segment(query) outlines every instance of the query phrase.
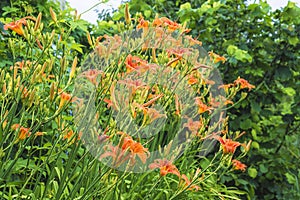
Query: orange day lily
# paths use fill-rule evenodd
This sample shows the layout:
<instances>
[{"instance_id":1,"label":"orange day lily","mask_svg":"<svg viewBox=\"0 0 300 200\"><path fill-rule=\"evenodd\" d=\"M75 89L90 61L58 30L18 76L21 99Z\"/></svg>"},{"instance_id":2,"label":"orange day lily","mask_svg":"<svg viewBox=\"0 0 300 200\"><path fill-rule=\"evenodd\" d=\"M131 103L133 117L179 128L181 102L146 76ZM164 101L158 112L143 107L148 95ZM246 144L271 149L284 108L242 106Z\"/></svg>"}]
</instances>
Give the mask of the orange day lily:
<instances>
[{"instance_id":1,"label":"orange day lily","mask_svg":"<svg viewBox=\"0 0 300 200\"><path fill-rule=\"evenodd\" d=\"M144 28L142 29L147 29L149 26L149 21L145 20L143 20L145 19L141 16L138 21L139 21L139 24L137 25L137 29Z\"/></svg>"},{"instance_id":2,"label":"orange day lily","mask_svg":"<svg viewBox=\"0 0 300 200\"><path fill-rule=\"evenodd\" d=\"M125 62L126 68L128 73L132 71L137 70L145 71L149 69L149 67L147 63L147 61L143 60L137 56L133 56L130 54L129 54L126 59Z\"/></svg>"},{"instance_id":3,"label":"orange day lily","mask_svg":"<svg viewBox=\"0 0 300 200\"><path fill-rule=\"evenodd\" d=\"M148 158L149 154L148 149L143 147L141 143L134 141L130 136L126 136L128 137L125 137L123 142L122 149L124 151L129 150L131 154L131 159L132 165L135 161L135 155L137 155L143 163L146 163L146 159Z\"/></svg>"},{"instance_id":4,"label":"orange day lily","mask_svg":"<svg viewBox=\"0 0 300 200\"><path fill-rule=\"evenodd\" d=\"M153 22L153 26L167 26L169 31L173 31L172 32L176 30L181 28L181 25L165 17L160 17L162 18L155 18Z\"/></svg>"},{"instance_id":5,"label":"orange day lily","mask_svg":"<svg viewBox=\"0 0 300 200\"><path fill-rule=\"evenodd\" d=\"M32 133L28 131L31 129L27 128L26 128L22 126L19 125L21 124L15 124L10 127L14 130L20 129L19 130L19 136L18 136L20 140L24 140L25 138L30 136L31 134Z\"/></svg>"},{"instance_id":6,"label":"orange day lily","mask_svg":"<svg viewBox=\"0 0 300 200\"><path fill-rule=\"evenodd\" d=\"M68 132L64 134L63 139L67 139L70 140L74 134L73 130L69 130Z\"/></svg>"},{"instance_id":7,"label":"orange day lily","mask_svg":"<svg viewBox=\"0 0 300 200\"><path fill-rule=\"evenodd\" d=\"M233 167L235 170L239 170L244 171L246 170L247 166L241 162L235 159L233 160L232 161Z\"/></svg>"},{"instance_id":8,"label":"orange day lily","mask_svg":"<svg viewBox=\"0 0 300 200\"><path fill-rule=\"evenodd\" d=\"M120 165L126 161L130 158L130 154L125 154L126 152L122 150L119 146L114 146L111 144L109 144L104 147L105 152L99 157L100 160L107 157L112 157L113 163L111 164L116 167Z\"/></svg>"},{"instance_id":9,"label":"orange day lily","mask_svg":"<svg viewBox=\"0 0 300 200\"><path fill-rule=\"evenodd\" d=\"M199 82L199 80L192 75L190 76L189 76L188 80L188 84L191 85L193 85Z\"/></svg>"},{"instance_id":10,"label":"orange day lily","mask_svg":"<svg viewBox=\"0 0 300 200\"><path fill-rule=\"evenodd\" d=\"M231 83L229 84L225 84L221 85L218 87L219 89L223 88L227 94L229 90L229 88L230 88L235 85Z\"/></svg>"},{"instance_id":11,"label":"orange day lily","mask_svg":"<svg viewBox=\"0 0 300 200\"><path fill-rule=\"evenodd\" d=\"M23 25L26 25L27 24L26 19L30 19L35 20L33 17L27 16L29 17L25 17L20 19L16 21L14 21L5 25L4 26L4 30L8 30L9 29L15 32L20 35L24 35Z\"/></svg>"},{"instance_id":12,"label":"orange day lily","mask_svg":"<svg viewBox=\"0 0 300 200\"><path fill-rule=\"evenodd\" d=\"M212 61L213 60L214 63L216 63L220 62L225 63L226 59L226 58L215 53L211 51L209 52L208 53L210 57Z\"/></svg>"},{"instance_id":13,"label":"orange day lily","mask_svg":"<svg viewBox=\"0 0 300 200\"><path fill-rule=\"evenodd\" d=\"M152 162L149 166L150 169L154 169L159 168L160 170L160 175L163 176L164 176L169 173L177 175L179 177L180 177L180 173L176 166L172 164L172 162L166 159L157 159L153 161L155 162L153 164Z\"/></svg>"},{"instance_id":14,"label":"orange day lily","mask_svg":"<svg viewBox=\"0 0 300 200\"><path fill-rule=\"evenodd\" d=\"M24 18L21 19L16 21L14 21L8 24L4 25L4 30L8 30L9 29L15 32L20 35L24 35L23 25L24 25L28 24L26 23L26 19Z\"/></svg>"},{"instance_id":15,"label":"orange day lily","mask_svg":"<svg viewBox=\"0 0 300 200\"><path fill-rule=\"evenodd\" d=\"M65 93L67 92L62 92L60 95L61 98L60 103L58 110L59 110L68 102L72 99L72 98L71 94Z\"/></svg>"},{"instance_id":16,"label":"orange day lily","mask_svg":"<svg viewBox=\"0 0 300 200\"><path fill-rule=\"evenodd\" d=\"M254 88L255 88L255 86L251 84L246 80L242 78L238 77L237 80L234 81L235 86L236 85L239 85L240 87L240 89L248 88L249 91Z\"/></svg>"},{"instance_id":17,"label":"orange day lily","mask_svg":"<svg viewBox=\"0 0 300 200\"><path fill-rule=\"evenodd\" d=\"M230 139L224 139L221 137L217 137L217 138L221 144L223 149L223 153L226 154L234 154L235 151L237 147L241 145L239 142L234 141Z\"/></svg>"},{"instance_id":18,"label":"orange day lily","mask_svg":"<svg viewBox=\"0 0 300 200\"><path fill-rule=\"evenodd\" d=\"M201 121L193 121L193 119L189 118L187 124L186 122L183 126L188 128L192 133L193 134L197 134L198 130L202 127L203 123L202 125Z\"/></svg>"},{"instance_id":19,"label":"orange day lily","mask_svg":"<svg viewBox=\"0 0 300 200\"><path fill-rule=\"evenodd\" d=\"M185 182L185 186L188 187L187 190L193 190L193 189L197 191L201 188L197 185L193 184L192 183L193 179L197 178L197 177L201 170L198 168L194 176L194 178L190 179L192 180L188 179L188 178L184 173L181 177Z\"/></svg>"},{"instance_id":20,"label":"orange day lily","mask_svg":"<svg viewBox=\"0 0 300 200\"><path fill-rule=\"evenodd\" d=\"M199 114L200 114L204 113L208 111L210 113L211 113L212 107L208 106L201 101L199 97L198 96L195 100L196 103L199 107L199 112L198 110Z\"/></svg>"},{"instance_id":21,"label":"orange day lily","mask_svg":"<svg viewBox=\"0 0 300 200\"><path fill-rule=\"evenodd\" d=\"M198 40L193 38L192 36L188 35L187 34L184 38L188 40L190 45L193 46L193 45L197 45L202 46L202 42Z\"/></svg>"},{"instance_id":22,"label":"orange day lily","mask_svg":"<svg viewBox=\"0 0 300 200\"><path fill-rule=\"evenodd\" d=\"M81 75L82 76L86 78L93 84L96 86L98 85L98 83L97 79L99 75L103 75L105 73L101 70L94 69L90 69L88 70L83 72Z\"/></svg>"}]
</instances>

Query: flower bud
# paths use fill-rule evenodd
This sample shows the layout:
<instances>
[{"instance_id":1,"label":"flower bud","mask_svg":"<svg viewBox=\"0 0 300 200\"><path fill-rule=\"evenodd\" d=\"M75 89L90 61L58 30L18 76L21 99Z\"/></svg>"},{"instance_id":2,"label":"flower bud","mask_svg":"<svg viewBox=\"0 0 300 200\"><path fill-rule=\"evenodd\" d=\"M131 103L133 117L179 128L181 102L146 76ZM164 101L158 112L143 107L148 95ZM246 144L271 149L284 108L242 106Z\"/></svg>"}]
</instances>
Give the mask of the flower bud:
<instances>
[{"instance_id":1,"label":"flower bud","mask_svg":"<svg viewBox=\"0 0 300 200\"><path fill-rule=\"evenodd\" d=\"M53 82L52 83L50 89L50 101L53 101L54 97L55 90L54 92L55 89L55 86Z\"/></svg>"},{"instance_id":2,"label":"flower bud","mask_svg":"<svg viewBox=\"0 0 300 200\"><path fill-rule=\"evenodd\" d=\"M74 77L75 73L78 60L76 56L75 59L73 61L70 73L69 81Z\"/></svg>"},{"instance_id":3,"label":"flower bud","mask_svg":"<svg viewBox=\"0 0 300 200\"><path fill-rule=\"evenodd\" d=\"M130 25L131 23L131 19L129 10L128 3L126 3L125 8L125 21L127 25Z\"/></svg>"},{"instance_id":4,"label":"flower bud","mask_svg":"<svg viewBox=\"0 0 300 200\"><path fill-rule=\"evenodd\" d=\"M39 27L41 23L42 14L41 11L38 15L38 16L35 23L34 30L34 31L38 31L37 30Z\"/></svg>"},{"instance_id":5,"label":"flower bud","mask_svg":"<svg viewBox=\"0 0 300 200\"><path fill-rule=\"evenodd\" d=\"M4 96L6 93L6 89L7 91L6 87L6 83L5 81L2 87L2 92Z\"/></svg>"},{"instance_id":6,"label":"flower bud","mask_svg":"<svg viewBox=\"0 0 300 200\"><path fill-rule=\"evenodd\" d=\"M89 32L87 32L87 36L88 42L90 46L93 46L93 41L92 40Z\"/></svg>"},{"instance_id":7,"label":"flower bud","mask_svg":"<svg viewBox=\"0 0 300 200\"><path fill-rule=\"evenodd\" d=\"M54 60L52 57L49 63L49 67L47 71L50 73L51 73L53 67L54 61Z\"/></svg>"},{"instance_id":8,"label":"flower bud","mask_svg":"<svg viewBox=\"0 0 300 200\"><path fill-rule=\"evenodd\" d=\"M55 13L51 7L50 8L50 13L52 20L56 23L57 22L57 18Z\"/></svg>"}]
</instances>

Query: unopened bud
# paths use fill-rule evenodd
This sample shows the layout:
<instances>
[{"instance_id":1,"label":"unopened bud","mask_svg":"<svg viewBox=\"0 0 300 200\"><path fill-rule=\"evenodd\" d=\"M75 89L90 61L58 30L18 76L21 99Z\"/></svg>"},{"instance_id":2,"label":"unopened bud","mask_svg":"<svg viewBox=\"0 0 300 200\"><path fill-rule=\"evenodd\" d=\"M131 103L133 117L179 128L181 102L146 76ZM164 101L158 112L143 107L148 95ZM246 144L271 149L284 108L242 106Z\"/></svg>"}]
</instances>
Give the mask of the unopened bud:
<instances>
[{"instance_id":1,"label":"unopened bud","mask_svg":"<svg viewBox=\"0 0 300 200\"><path fill-rule=\"evenodd\" d=\"M89 32L87 32L87 37L89 45L93 47L93 42L91 38L91 36Z\"/></svg>"},{"instance_id":2,"label":"unopened bud","mask_svg":"<svg viewBox=\"0 0 300 200\"><path fill-rule=\"evenodd\" d=\"M125 21L127 25L130 25L131 23L131 19L129 10L128 3L126 3L125 8Z\"/></svg>"},{"instance_id":3,"label":"unopened bud","mask_svg":"<svg viewBox=\"0 0 300 200\"><path fill-rule=\"evenodd\" d=\"M35 98L35 90L34 90L30 93L29 100L29 105L31 106Z\"/></svg>"},{"instance_id":4,"label":"unopened bud","mask_svg":"<svg viewBox=\"0 0 300 200\"><path fill-rule=\"evenodd\" d=\"M50 96L49 94L50 98L50 100L51 102L54 98L54 94L55 90L54 92L55 86L53 82L52 83L50 89Z\"/></svg>"},{"instance_id":5,"label":"unopened bud","mask_svg":"<svg viewBox=\"0 0 300 200\"><path fill-rule=\"evenodd\" d=\"M13 70L14 68L13 79L16 79L18 68L19 67L15 66L14 66Z\"/></svg>"},{"instance_id":6,"label":"unopened bud","mask_svg":"<svg viewBox=\"0 0 300 200\"><path fill-rule=\"evenodd\" d=\"M159 62L157 61L155 48L152 48L152 58L154 63L155 63Z\"/></svg>"},{"instance_id":7,"label":"unopened bud","mask_svg":"<svg viewBox=\"0 0 300 200\"><path fill-rule=\"evenodd\" d=\"M53 67L54 61L54 59L52 58L49 63L49 65L48 72L51 73Z\"/></svg>"},{"instance_id":8,"label":"unopened bud","mask_svg":"<svg viewBox=\"0 0 300 200\"><path fill-rule=\"evenodd\" d=\"M50 8L50 13L52 20L56 23L57 22L57 18L55 13L51 7Z\"/></svg>"},{"instance_id":9,"label":"unopened bud","mask_svg":"<svg viewBox=\"0 0 300 200\"><path fill-rule=\"evenodd\" d=\"M63 57L62 57L60 61L61 67L61 73L63 73L65 71L66 67L66 61L67 63L66 58L65 56Z\"/></svg>"},{"instance_id":10,"label":"unopened bud","mask_svg":"<svg viewBox=\"0 0 300 200\"><path fill-rule=\"evenodd\" d=\"M5 95L7 90L6 86L6 82L5 81L2 87L2 91L3 95Z\"/></svg>"},{"instance_id":11,"label":"unopened bud","mask_svg":"<svg viewBox=\"0 0 300 200\"><path fill-rule=\"evenodd\" d=\"M43 50L44 49L39 40L37 38L36 40L37 44L40 49Z\"/></svg>"},{"instance_id":12,"label":"unopened bud","mask_svg":"<svg viewBox=\"0 0 300 200\"><path fill-rule=\"evenodd\" d=\"M73 61L70 73L70 76L69 81L74 77L75 73L78 60L78 59L79 58L75 57L74 61Z\"/></svg>"},{"instance_id":13,"label":"unopened bud","mask_svg":"<svg viewBox=\"0 0 300 200\"><path fill-rule=\"evenodd\" d=\"M44 73L47 66L47 62L44 62L44 63L40 72L40 76L42 76L43 72Z\"/></svg>"},{"instance_id":14,"label":"unopened bud","mask_svg":"<svg viewBox=\"0 0 300 200\"><path fill-rule=\"evenodd\" d=\"M39 14L36 20L34 28L35 31L38 29L41 23L42 13L39 13Z\"/></svg>"}]
</instances>

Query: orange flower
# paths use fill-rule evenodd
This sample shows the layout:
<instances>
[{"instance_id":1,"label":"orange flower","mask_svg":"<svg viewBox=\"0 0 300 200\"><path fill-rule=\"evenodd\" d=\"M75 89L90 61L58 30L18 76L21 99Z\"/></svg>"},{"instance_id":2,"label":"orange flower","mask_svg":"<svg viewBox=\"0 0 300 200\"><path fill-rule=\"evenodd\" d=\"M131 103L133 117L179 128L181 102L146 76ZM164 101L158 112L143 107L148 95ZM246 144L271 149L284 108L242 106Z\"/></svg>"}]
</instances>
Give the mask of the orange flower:
<instances>
[{"instance_id":1,"label":"orange flower","mask_svg":"<svg viewBox=\"0 0 300 200\"><path fill-rule=\"evenodd\" d=\"M198 185L192 184L191 185L192 181L193 180L189 180L187 176L184 174L180 177L185 181L185 186L189 188L186 190L191 190L195 189L197 192L200 188ZM197 169L197 171L195 175L196 178L197 176L200 171L200 169Z\"/></svg>"},{"instance_id":2,"label":"orange flower","mask_svg":"<svg viewBox=\"0 0 300 200\"><path fill-rule=\"evenodd\" d=\"M153 21L152 25L155 26L162 26L163 22L160 18L155 18Z\"/></svg>"},{"instance_id":3,"label":"orange flower","mask_svg":"<svg viewBox=\"0 0 300 200\"><path fill-rule=\"evenodd\" d=\"M212 107L208 106L201 101L199 97L198 96L195 100L197 105L199 106L199 112L198 110L199 114L201 114L208 111L210 113L211 113Z\"/></svg>"},{"instance_id":4,"label":"orange flower","mask_svg":"<svg viewBox=\"0 0 300 200\"><path fill-rule=\"evenodd\" d=\"M240 89L248 88L249 91L254 88L255 88L255 86L251 84L246 80L242 78L238 77L237 80L234 81L235 86L236 85L239 85L240 87Z\"/></svg>"},{"instance_id":5,"label":"orange flower","mask_svg":"<svg viewBox=\"0 0 300 200\"><path fill-rule=\"evenodd\" d=\"M147 88L148 87L141 79L135 80L133 80L129 78L122 80L120 80L117 82L125 85L129 88L130 88L131 92L131 94L134 94L136 90L140 88L145 87Z\"/></svg>"},{"instance_id":6,"label":"orange flower","mask_svg":"<svg viewBox=\"0 0 300 200\"><path fill-rule=\"evenodd\" d=\"M109 136L104 133L98 136L98 141L97 141L99 144L107 142L109 140L110 136Z\"/></svg>"},{"instance_id":7,"label":"orange flower","mask_svg":"<svg viewBox=\"0 0 300 200\"><path fill-rule=\"evenodd\" d=\"M234 103L230 100L226 99L227 98L223 96L219 96L219 98L217 101L216 98L212 98L212 96L210 101L211 102L209 102L211 106L216 108L220 106L221 105L225 105L232 104Z\"/></svg>"},{"instance_id":8,"label":"orange flower","mask_svg":"<svg viewBox=\"0 0 300 200\"><path fill-rule=\"evenodd\" d=\"M168 28L168 30L173 31L174 31L181 28L181 25L175 22L174 22L171 20L165 17L160 18L160 20L161 20L164 26L165 24Z\"/></svg>"},{"instance_id":9,"label":"orange flower","mask_svg":"<svg viewBox=\"0 0 300 200\"><path fill-rule=\"evenodd\" d=\"M65 93L67 92L62 92L60 95L61 98L60 103L58 110L59 110L64 106L66 102L69 102L72 98L71 94Z\"/></svg>"},{"instance_id":10,"label":"orange flower","mask_svg":"<svg viewBox=\"0 0 300 200\"><path fill-rule=\"evenodd\" d=\"M137 155L143 163L146 163L146 159L148 158L149 154L148 149L143 147L139 142L135 142L130 136L126 137L125 136L123 143L122 147L121 147L123 151L129 150L131 154L131 159L132 165L135 161L135 155Z\"/></svg>"},{"instance_id":11,"label":"orange flower","mask_svg":"<svg viewBox=\"0 0 300 200\"><path fill-rule=\"evenodd\" d=\"M154 169L159 168L160 170L160 175L163 176L164 176L169 173L177 175L179 177L180 177L180 173L176 166L171 163L171 161L169 161L166 159L158 159L154 160L154 163L151 163L149 166L150 169Z\"/></svg>"},{"instance_id":12,"label":"orange flower","mask_svg":"<svg viewBox=\"0 0 300 200\"><path fill-rule=\"evenodd\" d=\"M226 154L231 153L229 154L234 154L235 151L237 147L241 145L239 142L234 141L230 139L224 139L221 137L216 138L218 139L221 144L223 148L223 153Z\"/></svg>"},{"instance_id":13,"label":"orange flower","mask_svg":"<svg viewBox=\"0 0 300 200\"><path fill-rule=\"evenodd\" d=\"M90 69L88 70L83 72L81 75L85 77L92 83L96 86L98 85L97 79L99 74L101 74L102 76L103 72L103 71L95 69Z\"/></svg>"},{"instance_id":14,"label":"orange flower","mask_svg":"<svg viewBox=\"0 0 300 200\"><path fill-rule=\"evenodd\" d=\"M35 136L40 136L44 135L44 132L37 132L36 131Z\"/></svg>"},{"instance_id":15,"label":"orange flower","mask_svg":"<svg viewBox=\"0 0 300 200\"><path fill-rule=\"evenodd\" d=\"M235 159L233 160L232 161L233 167L235 170L239 170L244 171L246 170L247 166L241 162Z\"/></svg>"},{"instance_id":16,"label":"orange flower","mask_svg":"<svg viewBox=\"0 0 300 200\"><path fill-rule=\"evenodd\" d=\"M198 79L191 75L188 79L188 84L192 85L197 83L200 81Z\"/></svg>"},{"instance_id":17,"label":"orange flower","mask_svg":"<svg viewBox=\"0 0 300 200\"><path fill-rule=\"evenodd\" d=\"M64 133L63 139L67 139L70 140L74 134L73 130L69 130L65 135Z\"/></svg>"},{"instance_id":18,"label":"orange flower","mask_svg":"<svg viewBox=\"0 0 300 200\"><path fill-rule=\"evenodd\" d=\"M191 53L189 48L186 48L178 47L176 48L170 48L166 50L168 54L168 56L173 55L175 55L177 58L182 59L183 56L185 55L189 55Z\"/></svg>"},{"instance_id":19,"label":"orange flower","mask_svg":"<svg viewBox=\"0 0 300 200\"><path fill-rule=\"evenodd\" d=\"M22 19L12 22L8 24L4 25L4 30L8 30L9 29L15 32L20 35L24 35L23 25L26 25L27 24L26 19L27 18L22 18Z\"/></svg>"},{"instance_id":20,"label":"orange flower","mask_svg":"<svg viewBox=\"0 0 300 200\"><path fill-rule=\"evenodd\" d=\"M224 84L218 87L219 89L223 88L224 89L227 94L229 89L230 88L235 85L233 84L229 83L231 84Z\"/></svg>"},{"instance_id":21,"label":"orange flower","mask_svg":"<svg viewBox=\"0 0 300 200\"><path fill-rule=\"evenodd\" d=\"M198 44L200 46L202 46L202 42L197 40L198 39L194 39L192 36L188 35L184 37L189 40L189 44L192 46Z\"/></svg>"},{"instance_id":22,"label":"orange flower","mask_svg":"<svg viewBox=\"0 0 300 200\"><path fill-rule=\"evenodd\" d=\"M114 146L111 144L109 144L104 147L105 153L104 153L100 156L100 160L101 159L108 157L112 157L113 163L111 164L116 167L120 165L126 161L130 158L130 154L126 154L126 152L122 150L119 146ZM109 150L111 151L108 151Z\"/></svg>"},{"instance_id":23,"label":"orange flower","mask_svg":"<svg viewBox=\"0 0 300 200\"><path fill-rule=\"evenodd\" d=\"M211 50L209 53L208 51L209 57L210 55L211 61L212 59L214 63L216 63L220 62L225 63L226 59L226 58L217 54L212 52Z\"/></svg>"},{"instance_id":24,"label":"orange flower","mask_svg":"<svg viewBox=\"0 0 300 200\"><path fill-rule=\"evenodd\" d=\"M130 54L129 54L126 59L125 62L126 67L127 71L127 73L128 73L135 70L141 71L143 72L149 69L149 67L147 63L147 61L143 60L137 56L133 56Z\"/></svg>"},{"instance_id":25,"label":"orange flower","mask_svg":"<svg viewBox=\"0 0 300 200\"><path fill-rule=\"evenodd\" d=\"M18 136L20 140L24 140L25 138L30 136L31 134L32 133L28 131L31 129L27 128L26 128L22 126L19 125L21 124L15 124L10 127L14 130L20 129L19 130L19 136Z\"/></svg>"},{"instance_id":26,"label":"orange flower","mask_svg":"<svg viewBox=\"0 0 300 200\"><path fill-rule=\"evenodd\" d=\"M198 130L200 129L203 124L199 121L194 121L190 118L189 117L187 124L186 122L183 126L188 128L192 133L193 134L197 134Z\"/></svg>"},{"instance_id":27,"label":"orange flower","mask_svg":"<svg viewBox=\"0 0 300 200\"><path fill-rule=\"evenodd\" d=\"M107 108L113 107L115 110L117 109L113 101L109 99L105 98L103 100L106 104L107 102Z\"/></svg>"},{"instance_id":28,"label":"orange flower","mask_svg":"<svg viewBox=\"0 0 300 200\"><path fill-rule=\"evenodd\" d=\"M158 113L160 112L153 108L145 108L144 110L144 114L146 118L146 114L148 116L150 120L149 121L148 123L151 123L155 120L159 118L164 117L166 118L166 114L164 114Z\"/></svg>"},{"instance_id":29,"label":"orange flower","mask_svg":"<svg viewBox=\"0 0 300 200\"><path fill-rule=\"evenodd\" d=\"M61 95L60 95L62 100L66 101L70 101L72 97L71 96L71 95L65 92L62 92Z\"/></svg>"},{"instance_id":30,"label":"orange flower","mask_svg":"<svg viewBox=\"0 0 300 200\"><path fill-rule=\"evenodd\" d=\"M138 21L139 21L139 24L137 25L137 29L144 28L142 29L147 29L149 25L149 21L145 20L143 20L145 19L141 16Z\"/></svg>"},{"instance_id":31,"label":"orange flower","mask_svg":"<svg viewBox=\"0 0 300 200\"><path fill-rule=\"evenodd\" d=\"M21 127L20 126L19 139L24 140L25 138L30 136L32 134L29 132L29 128Z\"/></svg>"}]
</instances>

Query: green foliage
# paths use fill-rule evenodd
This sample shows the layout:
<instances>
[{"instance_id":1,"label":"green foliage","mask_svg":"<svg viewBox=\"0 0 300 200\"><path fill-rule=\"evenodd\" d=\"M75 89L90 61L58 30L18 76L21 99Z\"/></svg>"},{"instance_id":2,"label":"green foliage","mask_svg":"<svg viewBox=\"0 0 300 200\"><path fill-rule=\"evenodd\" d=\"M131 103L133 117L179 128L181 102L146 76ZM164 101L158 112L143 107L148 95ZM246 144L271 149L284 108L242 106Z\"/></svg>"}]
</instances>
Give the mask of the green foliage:
<instances>
[{"instance_id":1,"label":"green foliage","mask_svg":"<svg viewBox=\"0 0 300 200\"><path fill-rule=\"evenodd\" d=\"M187 34L186 27L161 17L163 23L149 29L145 27L137 33L127 11L126 23L98 23L110 29L108 33L127 29L128 33L111 36L103 35L95 39L96 33L90 37L90 24L82 20L68 6L65 11L60 11L57 4L47 1L17 1L3 6L1 19L0 74L0 161L0 199L170 199L237 199L248 194L235 187L227 186L224 181L228 175L238 176L235 172L239 170L245 171L245 165L238 161L248 153L248 146L237 142L241 132L231 132L225 137L210 138L216 131L227 132L227 119L222 118L223 101L226 97L222 88L218 88L221 94L213 98L208 91L214 90L213 76L218 62L226 59L212 52L208 54ZM234 82L228 90L230 94L229 100L234 101L239 91L244 90L239 83ZM219 148L212 149L206 157L199 153L199 146L209 147L214 141ZM156 128L158 120L167 118L161 129ZM248 53L236 48L235 52L242 52L241 59ZM157 156L150 156L151 150L157 150ZM248 93L242 91L240 99L244 99ZM128 85L127 89L119 90L121 84ZM286 174L290 182L295 182L291 175ZM93 53L85 54L90 48L94 48ZM114 15L114 19L122 19L121 15ZM143 173L128 173L132 169ZM190 9L189 3L181 9ZM287 90L288 94L293 94L292 90ZM145 137L148 133L153 134L149 137ZM179 130L182 135L176 135Z\"/></svg>"},{"instance_id":2,"label":"green foliage","mask_svg":"<svg viewBox=\"0 0 300 200\"><path fill-rule=\"evenodd\" d=\"M249 184L240 184L240 187L248 191L252 199L296 199L300 198L299 194L300 164L299 165L300 151L299 145L300 141L300 103L300 72L300 40L300 8L290 1L287 6L280 10L273 11L266 1L250 4L242 0L234 1L230 0L224 1L211 0L207 1L201 0L187 1L183 0L171 1L158 0L154 1L148 0L144 1L132 0L129 4L131 14L141 13L145 16L153 18L158 14L183 23L187 23L187 27L192 29L192 34L200 40L205 48L224 55L228 59L227 63L219 66L225 82L229 82L240 76L244 77L257 87L250 95L248 99L235 107L229 114L234 119L230 124L230 128L235 130L240 129L244 130L248 133L244 137L251 138L253 150L249 159L250 167L248 172L251 177L243 176ZM227 183L240 183L243 179L233 180L228 179ZM119 12L113 14L117 17L123 10L123 6Z\"/></svg>"}]
</instances>

